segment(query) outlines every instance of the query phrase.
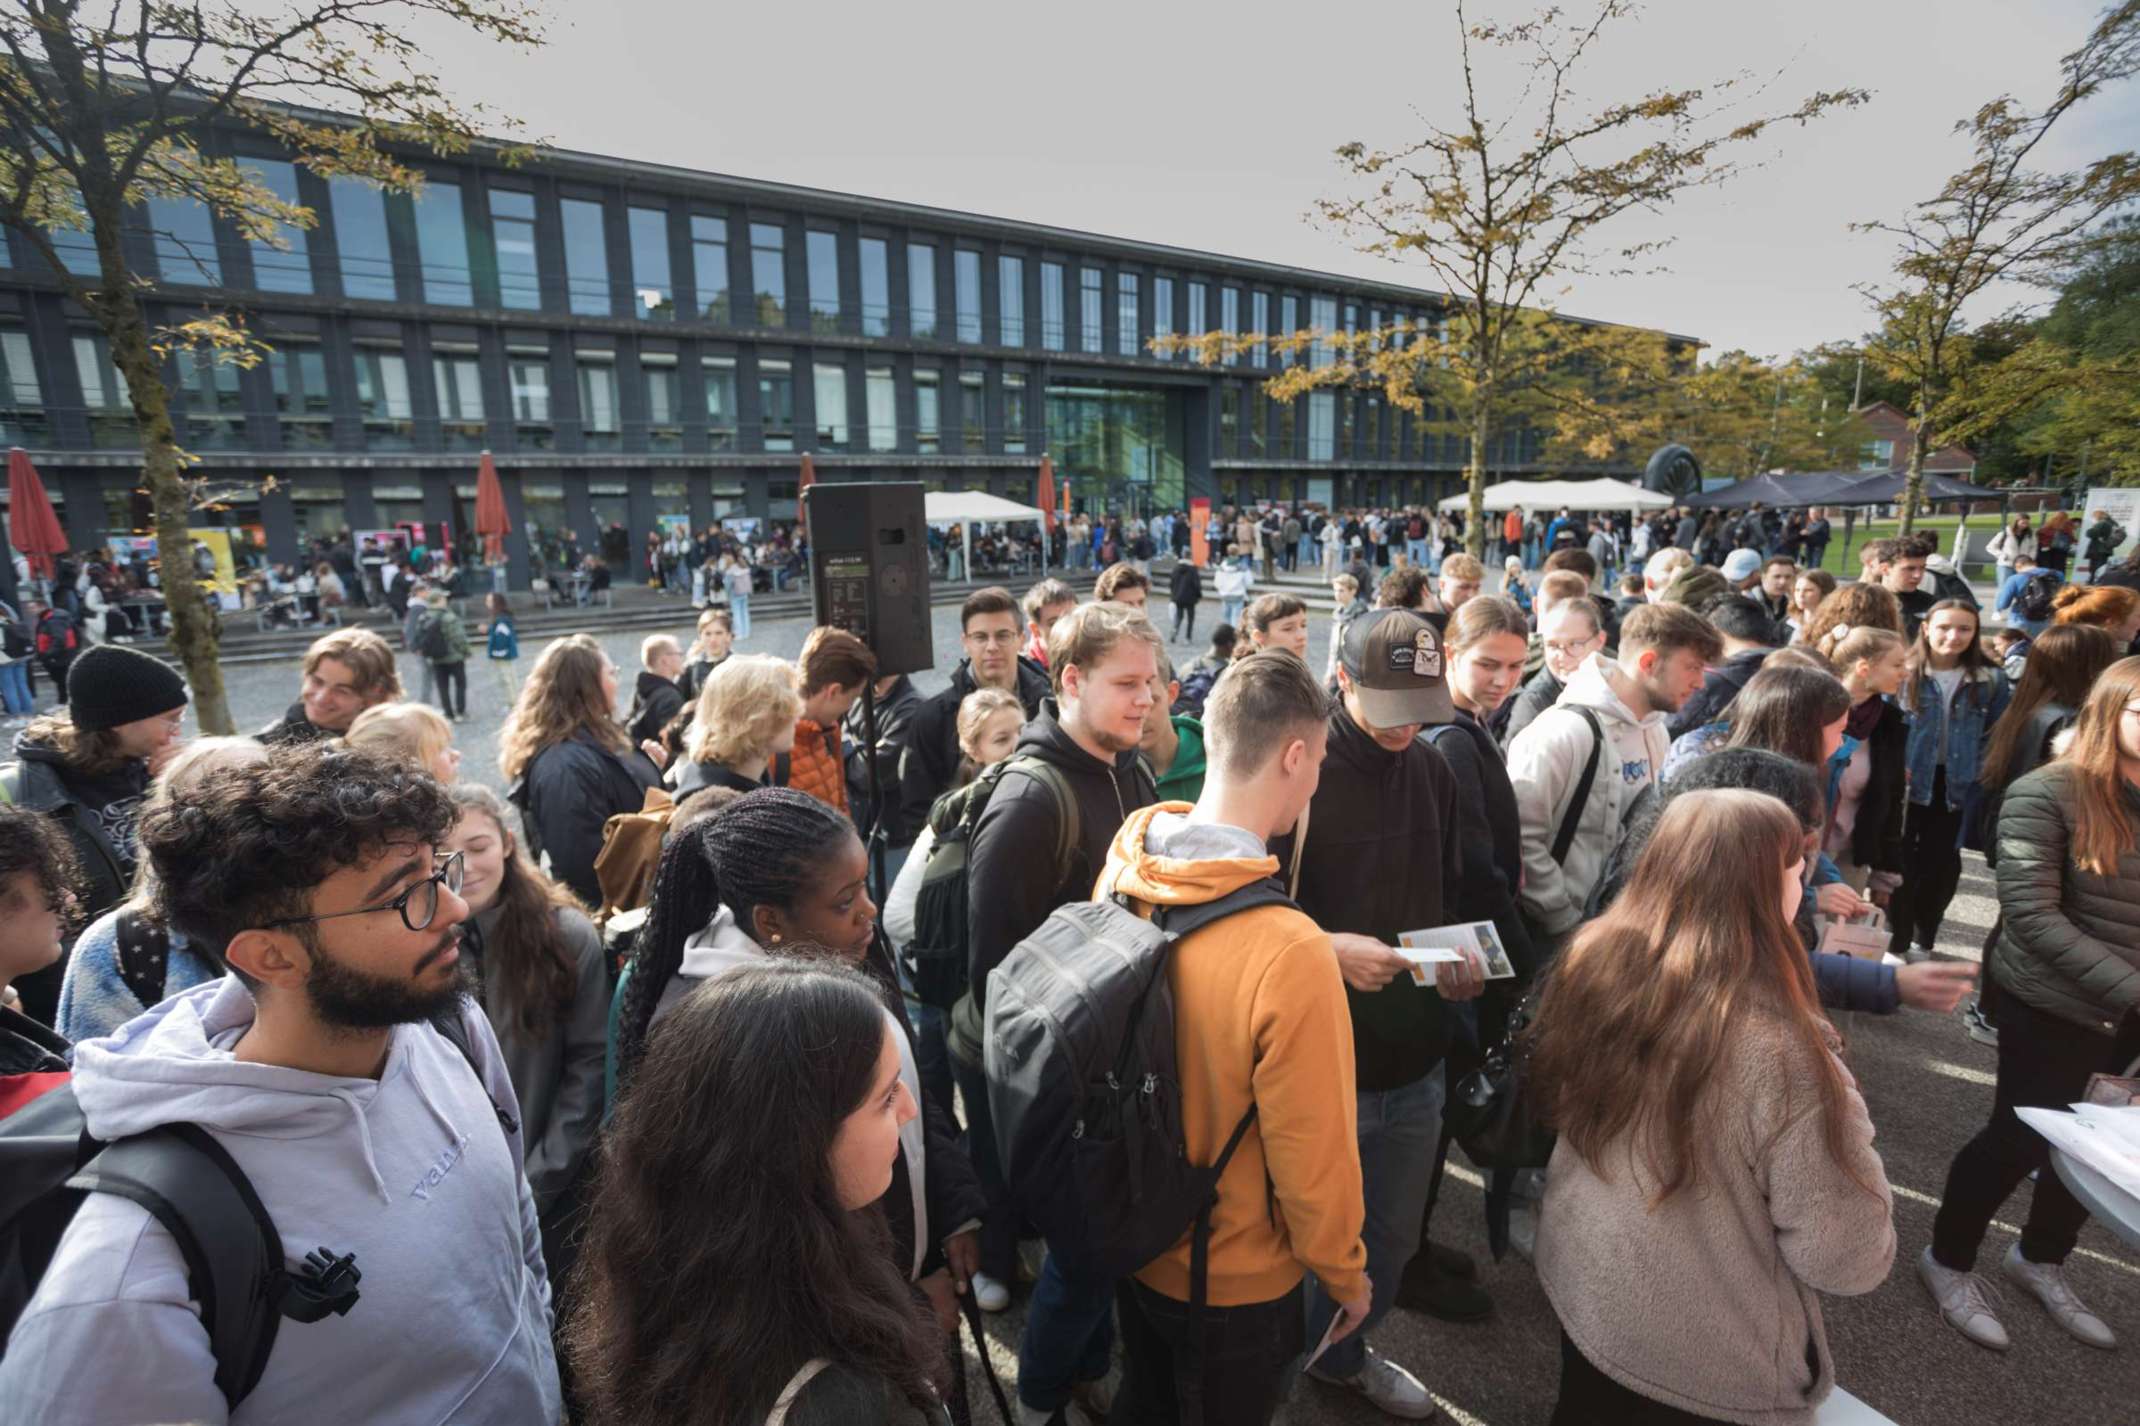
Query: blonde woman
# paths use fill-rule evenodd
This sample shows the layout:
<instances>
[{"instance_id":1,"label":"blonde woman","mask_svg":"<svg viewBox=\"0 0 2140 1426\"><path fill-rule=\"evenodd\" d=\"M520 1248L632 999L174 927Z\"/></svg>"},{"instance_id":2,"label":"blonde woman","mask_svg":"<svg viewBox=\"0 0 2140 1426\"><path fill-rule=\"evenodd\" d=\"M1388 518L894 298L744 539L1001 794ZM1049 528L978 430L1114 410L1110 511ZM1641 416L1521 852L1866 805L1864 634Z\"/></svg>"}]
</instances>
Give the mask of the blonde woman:
<instances>
[{"instance_id":1,"label":"blonde woman","mask_svg":"<svg viewBox=\"0 0 2140 1426\"><path fill-rule=\"evenodd\" d=\"M445 718L429 705L411 702L394 702L370 707L357 716L342 742L351 749L390 762L424 770L441 783L450 786L456 781L462 755L454 744L453 730Z\"/></svg>"},{"instance_id":2,"label":"blonde woman","mask_svg":"<svg viewBox=\"0 0 2140 1426\"><path fill-rule=\"evenodd\" d=\"M735 655L713 668L701 689L684 745L684 759L676 768L673 783L678 799L704 786L729 787L741 792L756 789L775 756L792 751L802 707L793 666L771 655Z\"/></svg>"},{"instance_id":3,"label":"blonde woman","mask_svg":"<svg viewBox=\"0 0 2140 1426\"><path fill-rule=\"evenodd\" d=\"M652 742L634 749L615 713L620 681L617 668L591 636L580 634L554 640L539 656L500 733L500 766L514 803L522 810L530 853L547 859L550 871L590 905L600 906L603 897L593 868L608 817L642 809L645 790L659 785L666 753Z\"/></svg>"}]
</instances>

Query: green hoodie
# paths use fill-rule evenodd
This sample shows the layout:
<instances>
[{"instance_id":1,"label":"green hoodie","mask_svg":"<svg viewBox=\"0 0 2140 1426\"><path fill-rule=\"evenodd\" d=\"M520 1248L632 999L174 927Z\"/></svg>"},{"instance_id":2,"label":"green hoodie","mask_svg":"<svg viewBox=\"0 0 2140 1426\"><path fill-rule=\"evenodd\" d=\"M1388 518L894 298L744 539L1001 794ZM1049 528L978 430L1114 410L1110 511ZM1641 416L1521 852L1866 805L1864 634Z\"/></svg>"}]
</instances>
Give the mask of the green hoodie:
<instances>
[{"instance_id":1,"label":"green hoodie","mask_svg":"<svg viewBox=\"0 0 2140 1426\"><path fill-rule=\"evenodd\" d=\"M1194 802L1199 798L1204 781L1207 765L1201 722L1187 715L1173 715L1172 720L1179 742L1175 758L1165 774L1157 778L1158 800Z\"/></svg>"}]
</instances>

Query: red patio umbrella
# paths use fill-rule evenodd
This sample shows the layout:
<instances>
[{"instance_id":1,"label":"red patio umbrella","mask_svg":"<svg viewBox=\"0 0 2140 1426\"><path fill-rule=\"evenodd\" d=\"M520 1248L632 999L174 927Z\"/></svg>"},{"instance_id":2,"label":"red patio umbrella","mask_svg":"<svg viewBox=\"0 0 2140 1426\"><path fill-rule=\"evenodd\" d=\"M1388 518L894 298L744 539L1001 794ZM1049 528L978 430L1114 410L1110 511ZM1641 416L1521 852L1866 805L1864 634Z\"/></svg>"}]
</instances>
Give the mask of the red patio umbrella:
<instances>
[{"instance_id":1,"label":"red patio umbrella","mask_svg":"<svg viewBox=\"0 0 2140 1426\"><path fill-rule=\"evenodd\" d=\"M9 454L10 536L14 547L26 556L33 574L48 580L56 573L53 558L71 547L38 473L23 448L13 447Z\"/></svg>"},{"instance_id":2,"label":"red patio umbrella","mask_svg":"<svg viewBox=\"0 0 2140 1426\"><path fill-rule=\"evenodd\" d=\"M487 449L481 453L476 495L475 530L483 540L486 563L496 564L504 560L504 539L510 531L510 522L498 473L491 453Z\"/></svg>"},{"instance_id":3,"label":"red patio umbrella","mask_svg":"<svg viewBox=\"0 0 2140 1426\"><path fill-rule=\"evenodd\" d=\"M1043 513L1043 570L1047 565L1055 524L1055 496L1054 473L1051 456L1044 453L1039 468L1036 485L1036 503Z\"/></svg>"}]
</instances>

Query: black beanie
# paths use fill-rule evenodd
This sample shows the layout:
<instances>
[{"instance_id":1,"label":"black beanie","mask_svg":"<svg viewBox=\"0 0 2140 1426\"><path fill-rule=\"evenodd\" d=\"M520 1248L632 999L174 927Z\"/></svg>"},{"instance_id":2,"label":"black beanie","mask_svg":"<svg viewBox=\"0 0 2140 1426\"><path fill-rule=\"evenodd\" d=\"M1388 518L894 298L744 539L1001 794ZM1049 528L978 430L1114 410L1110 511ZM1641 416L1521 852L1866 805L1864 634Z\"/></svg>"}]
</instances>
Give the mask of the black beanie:
<instances>
[{"instance_id":1,"label":"black beanie","mask_svg":"<svg viewBox=\"0 0 2140 1426\"><path fill-rule=\"evenodd\" d=\"M141 651L108 643L91 646L74 660L67 677L67 706L73 726L85 731L103 730L165 714L185 706L189 698L181 675L169 665Z\"/></svg>"}]
</instances>

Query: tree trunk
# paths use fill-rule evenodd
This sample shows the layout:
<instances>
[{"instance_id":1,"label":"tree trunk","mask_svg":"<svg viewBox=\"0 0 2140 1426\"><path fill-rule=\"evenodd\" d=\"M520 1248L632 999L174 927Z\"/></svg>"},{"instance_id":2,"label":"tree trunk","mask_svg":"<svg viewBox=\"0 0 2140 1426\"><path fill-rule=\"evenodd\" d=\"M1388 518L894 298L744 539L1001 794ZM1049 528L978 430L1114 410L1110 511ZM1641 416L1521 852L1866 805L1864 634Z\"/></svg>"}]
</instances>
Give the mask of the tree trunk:
<instances>
[{"instance_id":1,"label":"tree trunk","mask_svg":"<svg viewBox=\"0 0 2140 1426\"><path fill-rule=\"evenodd\" d=\"M1483 493L1486 482L1486 450L1491 427L1493 391L1491 383L1483 383L1473 394L1469 462L1467 475L1468 489L1466 548L1474 557L1484 561L1486 557Z\"/></svg>"},{"instance_id":2,"label":"tree trunk","mask_svg":"<svg viewBox=\"0 0 2140 1426\"><path fill-rule=\"evenodd\" d=\"M169 398L149 336L147 323L120 248L121 206L114 204L110 213L92 213L92 228L102 263L102 287L92 306L111 349L113 363L127 384L143 447L143 479L155 513L160 578L172 643L190 684L197 726L205 734L227 734L233 731L219 660L219 620L195 574L189 526L192 500L183 477L183 457L176 440Z\"/></svg>"},{"instance_id":3,"label":"tree trunk","mask_svg":"<svg viewBox=\"0 0 2140 1426\"><path fill-rule=\"evenodd\" d=\"M1922 495L1928 444L1932 434L1930 415L1921 410L1913 432L1913 442L1908 463L1899 530L1900 536L1907 536L1912 532L1918 505Z\"/></svg>"}]
</instances>

